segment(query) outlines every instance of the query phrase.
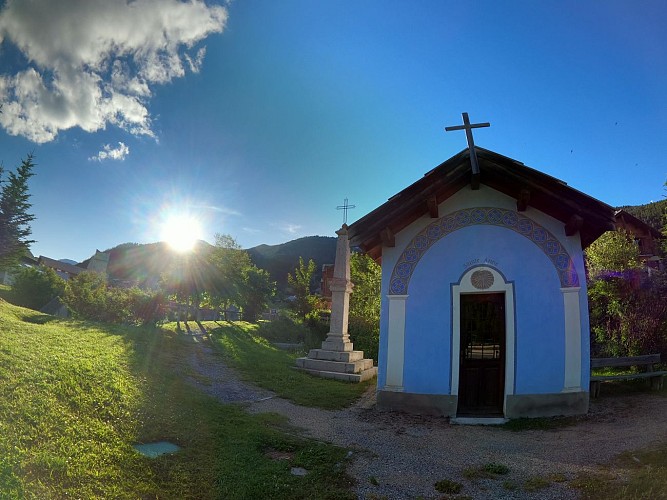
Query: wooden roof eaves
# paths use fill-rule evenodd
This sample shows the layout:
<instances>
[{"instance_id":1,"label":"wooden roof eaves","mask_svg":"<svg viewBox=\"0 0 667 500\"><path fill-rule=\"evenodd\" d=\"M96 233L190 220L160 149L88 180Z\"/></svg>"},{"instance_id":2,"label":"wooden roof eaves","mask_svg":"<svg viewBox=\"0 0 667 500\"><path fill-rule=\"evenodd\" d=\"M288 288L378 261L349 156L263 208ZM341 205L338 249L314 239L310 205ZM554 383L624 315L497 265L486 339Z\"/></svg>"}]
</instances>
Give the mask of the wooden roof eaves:
<instances>
[{"instance_id":1,"label":"wooden roof eaves","mask_svg":"<svg viewBox=\"0 0 667 500\"><path fill-rule=\"evenodd\" d=\"M416 218L428 212L424 201L435 194L439 203L445 199L444 193L456 185L456 191L465 184L464 178L470 175L464 160L469 157L467 148L429 171L421 178L403 190L389 198L386 202L353 223L348 229L351 245L358 245L363 248L362 242L372 238L374 234L390 226L393 231L397 232L404 228L412 221L402 224L396 221L396 216L401 213L411 212Z\"/></svg>"},{"instance_id":2,"label":"wooden roof eaves","mask_svg":"<svg viewBox=\"0 0 667 500\"><path fill-rule=\"evenodd\" d=\"M604 232L614 227L613 208L606 204L569 186L563 181L527 166L520 162L483 148L475 147L480 160L481 183L517 199L524 188L532 191L529 205L565 223L573 216L581 216L584 220L580 233L583 247L587 246ZM358 246L375 258L381 255L380 231L389 228L396 233L427 212L426 200L435 194L439 204L470 182L469 155L467 148L426 173L422 178L390 198L382 205L352 224L349 231L351 244Z\"/></svg>"},{"instance_id":3,"label":"wooden roof eaves","mask_svg":"<svg viewBox=\"0 0 667 500\"><path fill-rule=\"evenodd\" d=\"M528 189L531 193L529 205L565 223L573 216L581 216L584 220L584 224L579 231L582 239L582 245L586 247L606 231L613 228L614 223L612 207L567 185L561 181L553 182L554 178L528 167L523 166L519 169L511 170L487 158L481 167L483 173L481 182L516 199L519 197L521 189Z\"/></svg>"}]
</instances>

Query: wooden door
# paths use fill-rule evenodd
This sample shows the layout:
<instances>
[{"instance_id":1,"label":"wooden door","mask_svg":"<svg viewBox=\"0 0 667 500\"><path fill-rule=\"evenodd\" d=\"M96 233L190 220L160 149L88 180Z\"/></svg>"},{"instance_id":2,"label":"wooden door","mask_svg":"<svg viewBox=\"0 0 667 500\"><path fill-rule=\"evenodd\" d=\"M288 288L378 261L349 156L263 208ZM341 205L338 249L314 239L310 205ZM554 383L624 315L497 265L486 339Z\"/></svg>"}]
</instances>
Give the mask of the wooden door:
<instances>
[{"instance_id":1,"label":"wooden door","mask_svg":"<svg viewBox=\"0 0 667 500\"><path fill-rule=\"evenodd\" d=\"M505 293L490 293L488 294L460 294L460 352L458 410L458 416L503 416L505 365Z\"/></svg>"}]
</instances>

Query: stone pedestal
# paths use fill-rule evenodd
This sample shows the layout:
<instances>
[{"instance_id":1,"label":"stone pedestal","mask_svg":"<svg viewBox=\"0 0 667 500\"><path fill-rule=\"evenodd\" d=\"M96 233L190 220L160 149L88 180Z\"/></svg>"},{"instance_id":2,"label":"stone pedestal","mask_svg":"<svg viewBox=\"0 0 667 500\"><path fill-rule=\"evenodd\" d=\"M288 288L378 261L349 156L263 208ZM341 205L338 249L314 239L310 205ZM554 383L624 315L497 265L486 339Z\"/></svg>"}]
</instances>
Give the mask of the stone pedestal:
<instances>
[{"instance_id":1,"label":"stone pedestal","mask_svg":"<svg viewBox=\"0 0 667 500\"><path fill-rule=\"evenodd\" d=\"M349 299L353 286L350 280L350 252L347 233L347 225L343 224L342 228L337 231L338 237L334 270L334 276L330 283L330 287L332 294L332 305L330 325L330 330L320 349L311 349L307 357L296 359L297 368L317 376L352 382L360 382L371 378L377 375L377 367L373 367L373 359L363 359L363 351L355 351L349 338L348 329Z\"/></svg>"}]
</instances>

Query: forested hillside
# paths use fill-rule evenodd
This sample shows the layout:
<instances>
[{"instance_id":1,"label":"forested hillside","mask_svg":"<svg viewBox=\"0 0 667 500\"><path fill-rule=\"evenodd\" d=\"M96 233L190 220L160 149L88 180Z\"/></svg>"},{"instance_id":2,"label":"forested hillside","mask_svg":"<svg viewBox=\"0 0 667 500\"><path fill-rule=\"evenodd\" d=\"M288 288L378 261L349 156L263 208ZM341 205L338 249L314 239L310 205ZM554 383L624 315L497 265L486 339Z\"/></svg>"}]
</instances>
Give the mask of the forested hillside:
<instances>
[{"instance_id":1,"label":"forested hillside","mask_svg":"<svg viewBox=\"0 0 667 500\"><path fill-rule=\"evenodd\" d=\"M322 264L334 264L336 239L332 237L310 236L277 245L261 245L246 250L256 266L269 272L272 280L276 281L280 289L284 289L287 282L287 274L294 271L301 256L306 262L312 258L316 264L314 282L320 282ZM124 243L104 251L110 254L108 273L109 279L136 283L140 286L155 286L162 275L179 255L170 249L166 243L158 242L148 244ZM213 247L205 241L200 241L193 250L195 258L205 258ZM90 258L80 264L85 268Z\"/></svg>"},{"instance_id":2,"label":"forested hillside","mask_svg":"<svg viewBox=\"0 0 667 500\"><path fill-rule=\"evenodd\" d=\"M255 265L269 272L272 277L277 283L279 288L283 289L287 283L287 274L294 271L298 264L300 256L306 262L310 259L315 260L316 268L313 281L318 282L321 278L322 264L333 264L335 259L336 237L309 236L278 245L262 245L247 249Z\"/></svg>"},{"instance_id":3,"label":"forested hillside","mask_svg":"<svg viewBox=\"0 0 667 500\"><path fill-rule=\"evenodd\" d=\"M665 217L667 210L667 200L661 200L661 201L635 206L622 206L617 208L626 211L660 231L664 228L666 222Z\"/></svg>"}]
</instances>

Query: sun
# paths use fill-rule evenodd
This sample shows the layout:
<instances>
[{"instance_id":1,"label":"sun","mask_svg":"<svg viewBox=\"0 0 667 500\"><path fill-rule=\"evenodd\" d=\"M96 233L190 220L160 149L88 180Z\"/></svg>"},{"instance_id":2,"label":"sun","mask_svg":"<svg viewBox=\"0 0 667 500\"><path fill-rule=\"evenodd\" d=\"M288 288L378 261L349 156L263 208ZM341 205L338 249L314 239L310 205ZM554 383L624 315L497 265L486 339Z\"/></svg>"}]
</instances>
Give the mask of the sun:
<instances>
[{"instance_id":1,"label":"sun","mask_svg":"<svg viewBox=\"0 0 667 500\"><path fill-rule=\"evenodd\" d=\"M200 221L193 216L182 214L174 214L167 217L162 224L161 235L160 239L168 244L175 251L182 253L192 250L197 241L202 238L202 230Z\"/></svg>"}]
</instances>

